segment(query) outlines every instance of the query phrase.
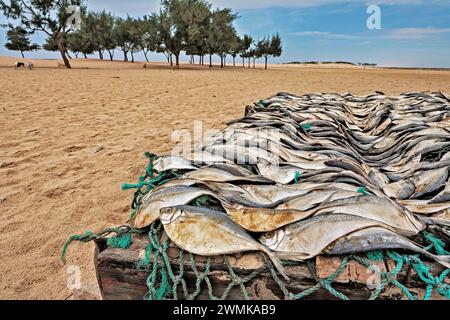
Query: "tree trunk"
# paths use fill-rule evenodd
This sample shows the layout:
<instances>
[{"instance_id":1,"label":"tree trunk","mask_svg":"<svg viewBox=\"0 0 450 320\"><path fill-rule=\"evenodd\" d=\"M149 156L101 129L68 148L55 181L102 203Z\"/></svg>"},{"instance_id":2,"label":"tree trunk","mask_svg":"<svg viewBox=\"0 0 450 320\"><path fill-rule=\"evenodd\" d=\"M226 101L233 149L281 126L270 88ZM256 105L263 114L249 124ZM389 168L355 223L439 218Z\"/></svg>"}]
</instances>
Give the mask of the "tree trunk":
<instances>
[{"instance_id":1,"label":"tree trunk","mask_svg":"<svg viewBox=\"0 0 450 320\"><path fill-rule=\"evenodd\" d=\"M256 66L256 59L257 58L253 57L253 67L255 70Z\"/></svg>"},{"instance_id":2,"label":"tree trunk","mask_svg":"<svg viewBox=\"0 0 450 320\"><path fill-rule=\"evenodd\" d=\"M72 58L67 50L65 52L68 58L71 59L72 59Z\"/></svg>"},{"instance_id":3,"label":"tree trunk","mask_svg":"<svg viewBox=\"0 0 450 320\"><path fill-rule=\"evenodd\" d=\"M124 56L124 62L128 62L129 61L128 58L128 51L123 50Z\"/></svg>"},{"instance_id":4,"label":"tree trunk","mask_svg":"<svg viewBox=\"0 0 450 320\"><path fill-rule=\"evenodd\" d=\"M221 62L221 68L224 68L224 59L222 55L220 56Z\"/></svg>"},{"instance_id":5,"label":"tree trunk","mask_svg":"<svg viewBox=\"0 0 450 320\"><path fill-rule=\"evenodd\" d=\"M209 67L212 68L212 55L211 52L209 56L210 58L210 63Z\"/></svg>"},{"instance_id":6,"label":"tree trunk","mask_svg":"<svg viewBox=\"0 0 450 320\"><path fill-rule=\"evenodd\" d=\"M244 57L242 58L243 62L243 68L245 68L245 58Z\"/></svg>"},{"instance_id":7,"label":"tree trunk","mask_svg":"<svg viewBox=\"0 0 450 320\"><path fill-rule=\"evenodd\" d=\"M250 70L251 66L251 59L249 56L248 61L248 67Z\"/></svg>"},{"instance_id":8,"label":"tree trunk","mask_svg":"<svg viewBox=\"0 0 450 320\"><path fill-rule=\"evenodd\" d=\"M24 53L21 49L20 53L21 51L22 58L25 58Z\"/></svg>"},{"instance_id":9,"label":"tree trunk","mask_svg":"<svg viewBox=\"0 0 450 320\"><path fill-rule=\"evenodd\" d=\"M110 61L113 61L114 54L114 50L109 50L108 48L108 53L110 57Z\"/></svg>"},{"instance_id":10,"label":"tree trunk","mask_svg":"<svg viewBox=\"0 0 450 320\"><path fill-rule=\"evenodd\" d=\"M79 53L74 53L76 58L77 60L78 58Z\"/></svg>"},{"instance_id":11,"label":"tree trunk","mask_svg":"<svg viewBox=\"0 0 450 320\"><path fill-rule=\"evenodd\" d=\"M103 60L103 51L100 50L98 51L100 60Z\"/></svg>"},{"instance_id":12,"label":"tree trunk","mask_svg":"<svg viewBox=\"0 0 450 320\"><path fill-rule=\"evenodd\" d=\"M268 58L266 55L265 60L265 68L267 71L268 67Z\"/></svg>"},{"instance_id":13,"label":"tree trunk","mask_svg":"<svg viewBox=\"0 0 450 320\"><path fill-rule=\"evenodd\" d=\"M170 55L170 65L173 66L173 61L172 52Z\"/></svg>"},{"instance_id":14,"label":"tree trunk","mask_svg":"<svg viewBox=\"0 0 450 320\"><path fill-rule=\"evenodd\" d=\"M175 54L176 60L176 68L179 69L179 64L180 52L178 52Z\"/></svg>"},{"instance_id":15,"label":"tree trunk","mask_svg":"<svg viewBox=\"0 0 450 320\"><path fill-rule=\"evenodd\" d=\"M85 53L83 53L85 59L87 59L87 54Z\"/></svg>"},{"instance_id":16,"label":"tree trunk","mask_svg":"<svg viewBox=\"0 0 450 320\"><path fill-rule=\"evenodd\" d=\"M149 62L148 55L148 50L146 50L144 49L143 51L146 61Z\"/></svg>"},{"instance_id":17,"label":"tree trunk","mask_svg":"<svg viewBox=\"0 0 450 320\"><path fill-rule=\"evenodd\" d=\"M233 56L233 67L237 66L235 64L235 58L237 57Z\"/></svg>"},{"instance_id":18,"label":"tree trunk","mask_svg":"<svg viewBox=\"0 0 450 320\"><path fill-rule=\"evenodd\" d=\"M134 63L135 62L134 57L134 53L132 50L131 53L132 61L130 62Z\"/></svg>"},{"instance_id":19,"label":"tree trunk","mask_svg":"<svg viewBox=\"0 0 450 320\"><path fill-rule=\"evenodd\" d=\"M71 69L70 61L69 60L66 55L66 50L64 46L63 39L62 35L58 35L60 36L57 36L57 45L60 52L62 58L66 67L66 68Z\"/></svg>"}]
</instances>

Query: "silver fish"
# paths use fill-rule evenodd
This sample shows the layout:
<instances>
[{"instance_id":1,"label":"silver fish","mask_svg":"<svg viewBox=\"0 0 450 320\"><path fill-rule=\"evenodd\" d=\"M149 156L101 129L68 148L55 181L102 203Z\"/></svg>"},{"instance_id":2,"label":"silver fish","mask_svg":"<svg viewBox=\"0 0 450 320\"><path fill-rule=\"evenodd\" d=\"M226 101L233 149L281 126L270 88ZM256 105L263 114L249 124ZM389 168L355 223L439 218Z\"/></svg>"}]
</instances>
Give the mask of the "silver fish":
<instances>
[{"instance_id":1,"label":"silver fish","mask_svg":"<svg viewBox=\"0 0 450 320\"><path fill-rule=\"evenodd\" d=\"M382 222L384 224L396 229L401 235L410 236L415 235L424 230L426 226L423 222L418 219L410 212L405 208L403 208L388 198L382 198L368 195L370 196L359 196L332 202L327 205L323 206L323 208L315 213L315 215L326 214L342 214L353 215Z\"/></svg>"},{"instance_id":2,"label":"silver fish","mask_svg":"<svg viewBox=\"0 0 450 320\"><path fill-rule=\"evenodd\" d=\"M182 186L168 187L164 186L153 190L143 198L140 206L130 223L136 228L143 229L159 219L160 209L165 207L181 205L185 205L202 196L214 196L214 193L205 189L196 188L187 186Z\"/></svg>"},{"instance_id":3,"label":"silver fish","mask_svg":"<svg viewBox=\"0 0 450 320\"><path fill-rule=\"evenodd\" d=\"M209 167L205 167L194 171L188 172L182 176L182 179L197 180L203 181L218 182L235 182L239 181L251 183L257 183L274 184L274 181L261 176L251 175L253 176L247 176L235 175L227 171L222 170L217 168Z\"/></svg>"},{"instance_id":4,"label":"silver fish","mask_svg":"<svg viewBox=\"0 0 450 320\"><path fill-rule=\"evenodd\" d=\"M450 202L450 182L449 180L446 184L445 189L431 200L430 203L431 204L446 202Z\"/></svg>"},{"instance_id":5,"label":"silver fish","mask_svg":"<svg viewBox=\"0 0 450 320\"><path fill-rule=\"evenodd\" d=\"M174 156L166 156L158 158L155 162L154 167L155 171L156 169L158 172L162 172L170 170L196 170L197 168L191 161L182 157Z\"/></svg>"},{"instance_id":6,"label":"silver fish","mask_svg":"<svg viewBox=\"0 0 450 320\"><path fill-rule=\"evenodd\" d=\"M435 191L444 186L447 180L450 168L450 167L445 167L439 169L422 172L418 172L412 179L416 187L415 192L411 197L413 198L417 198L421 196Z\"/></svg>"},{"instance_id":7,"label":"silver fish","mask_svg":"<svg viewBox=\"0 0 450 320\"><path fill-rule=\"evenodd\" d=\"M389 197L394 199L398 199L402 200L410 198L414 193L416 188L415 184L412 179L407 179L401 180L384 186L383 188L383 192Z\"/></svg>"},{"instance_id":8,"label":"silver fish","mask_svg":"<svg viewBox=\"0 0 450 320\"><path fill-rule=\"evenodd\" d=\"M309 259L321 254L327 247L339 239L356 231L371 227L388 227L381 222L350 215L334 214L315 217L289 225L274 232L264 234L259 241L272 250L276 252L278 256L291 260L298 260L300 261Z\"/></svg>"},{"instance_id":9,"label":"silver fish","mask_svg":"<svg viewBox=\"0 0 450 320\"><path fill-rule=\"evenodd\" d=\"M428 215L437 214L446 209L450 208L450 201L437 203L433 203L429 200L402 200L397 202L410 211L417 214L424 215Z\"/></svg>"},{"instance_id":10,"label":"silver fish","mask_svg":"<svg viewBox=\"0 0 450 320\"><path fill-rule=\"evenodd\" d=\"M268 255L281 275L287 279L289 279L278 257L266 247L254 239L243 229L231 220L225 213L201 208L186 206L177 206L179 207L163 208L161 211L161 221L168 236L179 247L191 253L202 256L211 256L233 254L254 251L261 251Z\"/></svg>"},{"instance_id":11,"label":"silver fish","mask_svg":"<svg viewBox=\"0 0 450 320\"><path fill-rule=\"evenodd\" d=\"M339 239L324 250L324 254L335 255L342 255L355 253L359 253L377 250L394 249L404 249L421 254L441 264L447 268L450 268L450 256L437 256L430 253L417 244L404 237L400 236L393 232L384 228L376 227L370 227L365 229L354 232Z\"/></svg>"}]
</instances>

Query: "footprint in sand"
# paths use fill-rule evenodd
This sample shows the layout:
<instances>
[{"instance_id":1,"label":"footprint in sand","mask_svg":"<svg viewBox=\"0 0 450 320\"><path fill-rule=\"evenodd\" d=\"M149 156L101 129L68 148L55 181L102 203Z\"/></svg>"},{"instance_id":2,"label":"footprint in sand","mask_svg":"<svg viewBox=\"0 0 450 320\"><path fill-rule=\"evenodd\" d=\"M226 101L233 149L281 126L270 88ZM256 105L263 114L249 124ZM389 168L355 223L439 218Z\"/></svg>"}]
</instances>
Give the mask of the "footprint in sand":
<instances>
[{"instance_id":1,"label":"footprint in sand","mask_svg":"<svg viewBox=\"0 0 450 320\"><path fill-rule=\"evenodd\" d=\"M1 162L0 167L1 169L6 168L10 168L15 167L18 165L13 161L7 161L2 163Z\"/></svg>"},{"instance_id":2,"label":"footprint in sand","mask_svg":"<svg viewBox=\"0 0 450 320\"><path fill-rule=\"evenodd\" d=\"M70 153L71 153L79 151L84 149L87 147L84 145L74 145L72 146L67 147L63 150Z\"/></svg>"}]
</instances>

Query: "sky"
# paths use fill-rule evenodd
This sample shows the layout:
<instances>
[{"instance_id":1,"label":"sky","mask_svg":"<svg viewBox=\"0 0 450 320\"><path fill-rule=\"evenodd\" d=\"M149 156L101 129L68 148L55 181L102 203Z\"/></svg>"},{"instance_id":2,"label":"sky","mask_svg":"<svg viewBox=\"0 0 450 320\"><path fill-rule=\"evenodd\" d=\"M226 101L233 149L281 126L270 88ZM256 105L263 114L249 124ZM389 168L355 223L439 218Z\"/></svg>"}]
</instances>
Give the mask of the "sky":
<instances>
[{"instance_id":1,"label":"sky","mask_svg":"<svg viewBox=\"0 0 450 320\"><path fill-rule=\"evenodd\" d=\"M258 39L278 32L283 40L283 56L272 59L273 64L295 61L347 61L355 63L375 63L381 66L450 68L450 0L315 0L212 0L213 7L231 7L239 16L235 24L239 35L247 33ZM106 10L124 18L127 14L136 17L158 10L160 0L87 0L87 7L93 10ZM377 5L380 10L380 29L368 29L367 19L373 22L373 11L367 12L370 5ZM20 55L4 49L5 37L5 30L0 28L0 55ZM27 57L36 58L51 58L58 57L57 53L39 52L27 53ZM163 61L165 57L161 54L151 54L151 60ZM38 44L43 42L44 36L38 35L33 38ZM0 12L0 24L7 20ZM143 56L139 54L138 59L142 60ZM118 52L117 59L122 58Z\"/></svg>"}]
</instances>

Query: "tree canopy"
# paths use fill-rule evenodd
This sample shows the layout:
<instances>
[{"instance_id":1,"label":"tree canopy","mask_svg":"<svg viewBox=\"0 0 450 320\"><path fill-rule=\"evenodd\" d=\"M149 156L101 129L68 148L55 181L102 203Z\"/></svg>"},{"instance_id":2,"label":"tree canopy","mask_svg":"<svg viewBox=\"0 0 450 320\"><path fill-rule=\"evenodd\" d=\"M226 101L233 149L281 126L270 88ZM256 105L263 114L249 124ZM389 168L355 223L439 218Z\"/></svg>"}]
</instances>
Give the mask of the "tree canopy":
<instances>
[{"instance_id":1,"label":"tree canopy","mask_svg":"<svg viewBox=\"0 0 450 320\"><path fill-rule=\"evenodd\" d=\"M136 53L141 51L148 62L150 52L165 53L168 63L173 63L174 56L177 69L180 64L180 56L183 51L190 57L191 64L195 62L195 56L199 56L199 63L204 64L204 56L209 55L210 64L212 68L212 56L217 55L220 59L222 68L226 66L227 56L232 55L234 67L237 55L243 58L243 68L247 58L249 67L252 58L255 67L255 60L264 56L266 68L269 57L279 57L282 52L282 42L279 34L256 41L251 35L238 36L234 24L238 16L231 8L213 9L207 0L161 0L160 11L145 15L141 18L125 17L127 18L116 17L105 11L88 11L81 0L38 1L34 0L0 0L0 10L10 19L19 23L18 28L10 25L8 49L21 48L16 50L23 52L38 49L37 44L30 43L29 36L37 32L42 32L48 36L43 48L46 50L59 51L67 67L70 69L69 50L77 57L80 53L85 56L96 53L100 59L104 59L104 54L108 52L110 60L114 60L114 53L117 48L123 52L124 60L134 62ZM79 6L80 16L79 27L75 30L69 25L74 14L71 5Z\"/></svg>"},{"instance_id":2,"label":"tree canopy","mask_svg":"<svg viewBox=\"0 0 450 320\"><path fill-rule=\"evenodd\" d=\"M55 41L60 52L63 60L67 68L72 68L67 57L64 39L66 33L71 31L71 27L68 27L74 18L74 11L70 10L72 8L79 8L83 5L81 0L45 0L41 1L31 0L10 0L8 1L0 0L0 9L8 19L14 20L20 22L20 26L30 34L37 32L42 32Z\"/></svg>"},{"instance_id":3,"label":"tree canopy","mask_svg":"<svg viewBox=\"0 0 450 320\"><path fill-rule=\"evenodd\" d=\"M260 57L264 57L265 59L265 69L269 68L268 67L268 61L269 57L277 57L281 56L282 52L282 41L279 35L277 34L273 36L272 37L272 38L267 37L262 40L259 41L257 45L256 51L259 56Z\"/></svg>"},{"instance_id":4,"label":"tree canopy","mask_svg":"<svg viewBox=\"0 0 450 320\"><path fill-rule=\"evenodd\" d=\"M30 33L21 26L15 27L10 26L10 28L6 34L7 42L4 46L9 50L16 51L20 52L24 59L24 52L33 51L37 50L40 48L38 44L34 43L31 43L30 38L29 40Z\"/></svg>"}]
</instances>

